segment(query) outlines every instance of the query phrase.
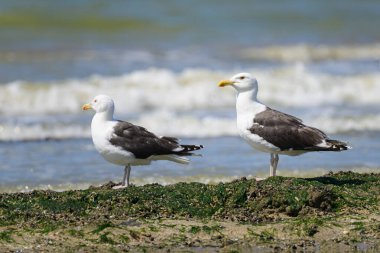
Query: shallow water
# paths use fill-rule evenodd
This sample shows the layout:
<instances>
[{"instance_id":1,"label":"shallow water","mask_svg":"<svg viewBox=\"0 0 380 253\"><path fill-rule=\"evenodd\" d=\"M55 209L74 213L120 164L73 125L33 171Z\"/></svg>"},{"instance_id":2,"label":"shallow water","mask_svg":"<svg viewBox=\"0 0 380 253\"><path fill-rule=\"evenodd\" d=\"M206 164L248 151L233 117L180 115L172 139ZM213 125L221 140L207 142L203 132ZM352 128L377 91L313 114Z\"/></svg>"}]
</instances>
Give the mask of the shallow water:
<instances>
[{"instance_id":1,"label":"shallow water","mask_svg":"<svg viewBox=\"0 0 380 253\"><path fill-rule=\"evenodd\" d=\"M111 180L121 180L122 169L104 162L92 147L89 128L92 113L81 111L81 106L97 94L108 94L116 100L116 117L142 125L159 135L170 135L180 137L185 141L205 144L202 157L194 157L191 165L183 167L167 162L161 162L132 170L133 182L140 184L153 182L166 183L195 180L204 182L226 180L242 176L266 176L269 161L268 155L254 152L237 136L235 117L235 98L233 90L217 88L217 82L241 71L252 73L258 79L260 87L259 99L272 107L299 117L307 124L320 128L332 137L350 142L354 149L348 152L307 154L300 157L281 157L279 170L284 174L319 175L328 170L350 169L373 170L379 169L380 105L380 35L378 31L380 4L373 1L329 1L307 2L296 0L280 3L276 1L236 1L232 2L200 1L169 3L142 2L68 1L57 3L42 1L7 1L0 2L0 165L1 187L2 191L50 187L56 189L81 188Z\"/></svg>"},{"instance_id":2,"label":"shallow water","mask_svg":"<svg viewBox=\"0 0 380 253\"><path fill-rule=\"evenodd\" d=\"M26 191L34 189L52 189L57 190L86 188L90 185L98 185L109 181L120 182L123 175L123 168L106 162L99 156L94 148L90 139L65 139L67 140L53 141L7 142L0 143L0 160L3 161L0 170L2 177L0 191ZM164 161L157 161L148 166L137 166L132 168L131 182L138 185L153 183L168 184L183 181L196 181L206 183L215 183L229 181L241 177L267 177L269 172L269 155L254 151L238 137L219 137L215 138L183 139L182 143L199 143L205 146L200 156L191 157L191 165L181 165ZM366 172L376 172L380 165L380 157L376 154L380 153L379 135L375 133L361 135L339 135L335 137L350 141L355 149L342 152L321 152L305 154L297 157L281 156L278 169L278 175L307 177L314 176L320 176L330 171L351 170Z\"/></svg>"}]
</instances>

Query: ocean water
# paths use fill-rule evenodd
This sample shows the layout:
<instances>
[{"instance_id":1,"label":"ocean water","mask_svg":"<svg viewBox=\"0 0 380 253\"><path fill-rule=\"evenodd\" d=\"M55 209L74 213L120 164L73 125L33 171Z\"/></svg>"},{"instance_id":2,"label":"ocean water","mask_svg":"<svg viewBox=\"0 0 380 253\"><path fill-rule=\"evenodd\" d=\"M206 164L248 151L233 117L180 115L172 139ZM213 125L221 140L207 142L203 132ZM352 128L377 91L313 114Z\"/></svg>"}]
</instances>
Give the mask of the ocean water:
<instances>
[{"instance_id":1,"label":"ocean water","mask_svg":"<svg viewBox=\"0 0 380 253\"><path fill-rule=\"evenodd\" d=\"M242 177L268 176L269 155L252 150L237 134L235 119L235 96L233 90L217 88L218 81L229 77L238 72L250 72L258 79L260 87L259 98L265 104L303 119L305 123L320 128L331 137L349 142L353 149L345 152L310 153L297 157L281 156L278 170L281 175L310 176L341 170L378 171L380 165L380 35L378 31L380 4L375 1L321 1L307 2L299 0L285 1L188 1L162 2L120 1L80 1L48 2L40 0L28 1L4 1L0 3L0 176L0 191L23 191L45 188L58 190L84 188L111 180L120 182L124 169L103 161L93 148L90 137L91 112L81 112L81 105L91 100L96 94L107 94L115 99L117 118L141 125L158 134L180 137L183 143L203 144L202 157L193 157L191 165L185 166L163 161L132 169L132 183L141 184L157 182L165 184L183 181L217 182Z\"/></svg>"}]
</instances>

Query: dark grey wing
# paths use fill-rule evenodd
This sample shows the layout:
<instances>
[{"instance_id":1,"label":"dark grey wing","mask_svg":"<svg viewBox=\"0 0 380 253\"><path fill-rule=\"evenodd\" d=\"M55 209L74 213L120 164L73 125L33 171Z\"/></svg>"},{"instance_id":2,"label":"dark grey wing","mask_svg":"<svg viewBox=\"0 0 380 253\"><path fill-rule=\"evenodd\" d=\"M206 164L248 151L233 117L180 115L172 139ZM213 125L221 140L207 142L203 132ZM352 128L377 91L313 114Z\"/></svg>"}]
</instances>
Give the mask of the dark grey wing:
<instances>
[{"instance_id":1,"label":"dark grey wing","mask_svg":"<svg viewBox=\"0 0 380 253\"><path fill-rule=\"evenodd\" d=\"M323 132L318 129L304 125L300 119L290 115L268 108L266 110L257 114L253 120L253 124L249 129L251 133L258 135L273 145L278 147L282 150L287 150L291 149L296 150L320 150L321 148L316 146L328 137Z\"/></svg>"},{"instance_id":2,"label":"dark grey wing","mask_svg":"<svg viewBox=\"0 0 380 253\"><path fill-rule=\"evenodd\" d=\"M179 145L177 139L172 137L159 137L140 126L135 125L128 122L120 121L114 126L114 134L110 140L111 144L118 146L122 148L127 151L132 152L136 158L143 159L147 158L153 155L160 155L171 154L186 155L190 154L188 152L196 149L189 150L185 145Z\"/></svg>"}]
</instances>

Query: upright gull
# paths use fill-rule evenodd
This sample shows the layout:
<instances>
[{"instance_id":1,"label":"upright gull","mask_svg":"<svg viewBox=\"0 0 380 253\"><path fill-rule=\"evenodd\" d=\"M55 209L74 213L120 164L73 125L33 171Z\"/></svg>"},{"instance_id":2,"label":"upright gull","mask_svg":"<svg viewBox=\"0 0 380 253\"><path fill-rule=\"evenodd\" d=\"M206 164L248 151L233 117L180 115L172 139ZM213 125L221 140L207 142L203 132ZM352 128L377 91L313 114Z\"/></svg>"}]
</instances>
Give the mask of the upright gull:
<instances>
[{"instance_id":1,"label":"upright gull","mask_svg":"<svg viewBox=\"0 0 380 253\"><path fill-rule=\"evenodd\" d=\"M82 109L87 110L92 109L96 112L92 120L91 127L92 140L97 150L108 162L119 165L125 166L125 170L123 180L121 185L113 188L121 188L129 186L129 179L131 170L131 166L138 165L147 165L156 160L167 160L188 165L189 160L183 156L192 156L192 151L202 149L203 145L182 145L178 143L178 139L171 137L159 137L142 127L123 121L117 120L113 118L114 110L114 102L109 96L103 95L98 95L90 103L83 105Z\"/></svg>"},{"instance_id":2,"label":"upright gull","mask_svg":"<svg viewBox=\"0 0 380 253\"><path fill-rule=\"evenodd\" d=\"M237 114L237 126L241 137L253 147L260 151L270 153L270 176L275 176L280 154L294 156L313 151L343 151L351 148L344 142L331 139L321 130L303 124L301 119L295 117L270 108L259 102L257 98L258 88L258 81L248 73L238 73L229 80L223 80L219 83L219 87L232 86L237 92L236 108Z\"/></svg>"}]
</instances>

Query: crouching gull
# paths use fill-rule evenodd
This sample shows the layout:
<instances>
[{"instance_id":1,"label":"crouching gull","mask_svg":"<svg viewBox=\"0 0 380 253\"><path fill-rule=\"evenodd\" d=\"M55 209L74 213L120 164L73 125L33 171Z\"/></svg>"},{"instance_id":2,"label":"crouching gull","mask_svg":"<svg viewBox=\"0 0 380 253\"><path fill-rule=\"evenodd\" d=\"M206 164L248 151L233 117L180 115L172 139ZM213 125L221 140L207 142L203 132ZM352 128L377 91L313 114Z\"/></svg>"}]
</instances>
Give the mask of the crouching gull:
<instances>
[{"instance_id":1,"label":"crouching gull","mask_svg":"<svg viewBox=\"0 0 380 253\"><path fill-rule=\"evenodd\" d=\"M188 164L189 160L183 156L192 156L194 154L190 152L203 148L203 145L183 145L179 144L177 139L173 137L159 137L140 126L135 125L128 122L117 120L113 118L114 110L114 102L109 96L103 95L98 95L90 103L83 105L82 109L87 110L92 109L96 112L92 119L91 128L92 139L96 149L102 155L104 159L111 163L125 166L125 170L122 184L113 188L121 188L129 186L129 179L131 170L131 166L138 165L147 165L156 160L167 160L183 164Z\"/></svg>"},{"instance_id":2,"label":"crouching gull","mask_svg":"<svg viewBox=\"0 0 380 253\"><path fill-rule=\"evenodd\" d=\"M253 147L260 151L270 153L270 176L275 176L280 154L294 156L313 151L343 151L351 148L344 142L331 139L321 130L303 124L301 119L295 117L270 108L259 102L257 98L258 88L258 81L248 73L238 73L229 80L223 80L219 82L219 87L232 86L237 92L236 108L237 114L237 126L241 137Z\"/></svg>"}]
</instances>

